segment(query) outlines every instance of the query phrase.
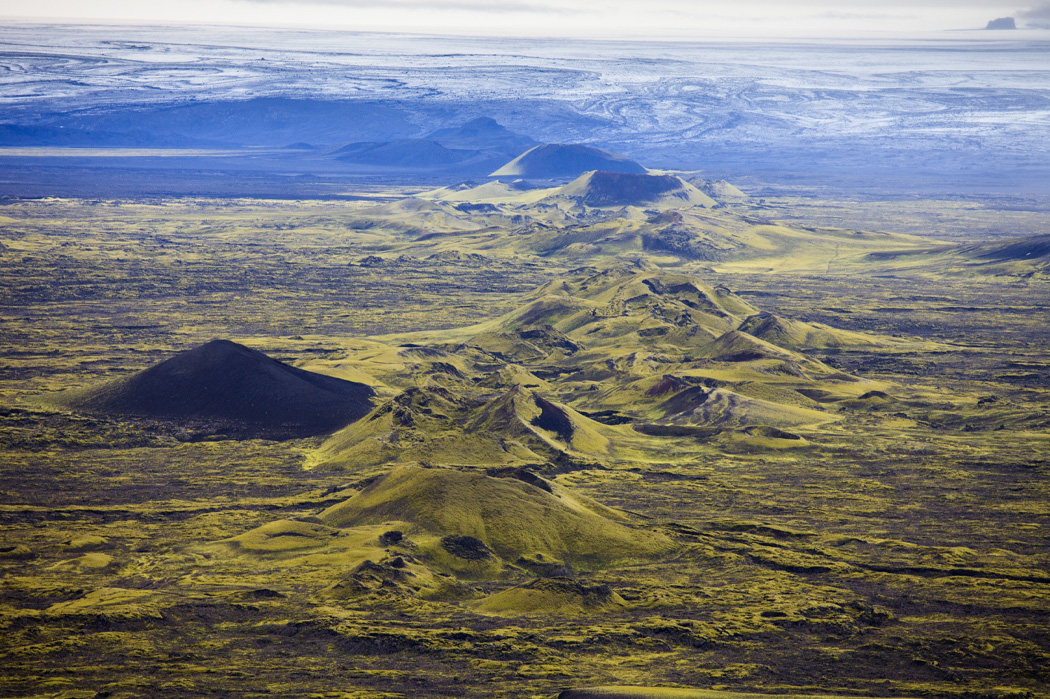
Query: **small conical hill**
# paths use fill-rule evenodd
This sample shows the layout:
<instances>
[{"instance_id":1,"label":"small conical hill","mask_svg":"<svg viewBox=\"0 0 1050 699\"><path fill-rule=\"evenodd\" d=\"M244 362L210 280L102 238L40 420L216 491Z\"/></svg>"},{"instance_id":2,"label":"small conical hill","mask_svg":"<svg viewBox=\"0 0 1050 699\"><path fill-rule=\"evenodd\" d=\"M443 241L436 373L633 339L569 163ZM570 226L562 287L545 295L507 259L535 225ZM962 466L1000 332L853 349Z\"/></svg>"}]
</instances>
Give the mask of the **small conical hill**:
<instances>
[{"instance_id":1,"label":"small conical hill","mask_svg":"<svg viewBox=\"0 0 1050 699\"><path fill-rule=\"evenodd\" d=\"M504 616L514 616L534 614L568 616L604 613L611 609L626 606L626 602L607 585L589 585L567 578L552 577L534 580L507 590L501 591L482 600L473 607L479 612Z\"/></svg>"},{"instance_id":2,"label":"small conical hill","mask_svg":"<svg viewBox=\"0 0 1050 699\"><path fill-rule=\"evenodd\" d=\"M512 439L520 441L534 451L577 452L593 457L606 453L610 447L610 441L602 432L601 426L565 405L551 401L519 384L479 409L466 426L469 433L497 436L502 440Z\"/></svg>"},{"instance_id":3,"label":"small conical hill","mask_svg":"<svg viewBox=\"0 0 1050 699\"><path fill-rule=\"evenodd\" d=\"M678 424L686 424L725 428L735 428L760 425L782 427L792 427L827 422L835 418L823 412L798 406L774 402L746 396L723 388L708 389L700 386L691 386L666 399L660 407L666 411L666 420Z\"/></svg>"},{"instance_id":4,"label":"small conical hill","mask_svg":"<svg viewBox=\"0 0 1050 699\"><path fill-rule=\"evenodd\" d=\"M875 337L829 327L824 325L807 323L784 318L764 311L748 317L737 329L752 336L781 347L795 349L814 349L850 346L869 346L879 344L879 339Z\"/></svg>"},{"instance_id":5,"label":"small conical hill","mask_svg":"<svg viewBox=\"0 0 1050 699\"><path fill-rule=\"evenodd\" d=\"M801 365L820 364L809 358L793 351L754 337L749 334L739 330L732 330L720 336L698 350L697 356L727 362L740 362L767 359L776 359L796 362Z\"/></svg>"},{"instance_id":6,"label":"small conical hill","mask_svg":"<svg viewBox=\"0 0 1050 699\"><path fill-rule=\"evenodd\" d=\"M699 178L693 178L688 181L698 189L719 201L731 201L735 202L748 200L748 196L736 186L723 179L710 181Z\"/></svg>"},{"instance_id":7,"label":"small conical hill","mask_svg":"<svg viewBox=\"0 0 1050 699\"><path fill-rule=\"evenodd\" d=\"M468 344L478 347L504 360L517 361L548 359L554 356L570 356L580 350L580 345L549 325L524 326L507 332L498 332L482 333L468 339Z\"/></svg>"},{"instance_id":8,"label":"small conical hill","mask_svg":"<svg viewBox=\"0 0 1050 699\"><path fill-rule=\"evenodd\" d=\"M406 522L425 532L442 536L459 536L477 539L503 559L512 562L524 555L542 554L578 566L601 566L616 561L649 559L670 548L670 542L661 535L628 527L623 515L556 484L547 484L551 491L515 478L499 478L479 473L440 469L428 469L407 465L397 468L346 501L324 511L320 517L327 525L340 527L389 522Z\"/></svg>"},{"instance_id":9,"label":"small conical hill","mask_svg":"<svg viewBox=\"0 0 1050 699\"><path fill-rule=\"evenodd\" d=\"M99 386L60 396L57 401L73 409L97 413L217 422L222 426L250 433L301 436L326 433L358 419L371 410L374 390L366 385L298 369L271 358L259 351L225 340L214 340L199 347L186 351L143 371Z\"/></svg>"}]
</instances>

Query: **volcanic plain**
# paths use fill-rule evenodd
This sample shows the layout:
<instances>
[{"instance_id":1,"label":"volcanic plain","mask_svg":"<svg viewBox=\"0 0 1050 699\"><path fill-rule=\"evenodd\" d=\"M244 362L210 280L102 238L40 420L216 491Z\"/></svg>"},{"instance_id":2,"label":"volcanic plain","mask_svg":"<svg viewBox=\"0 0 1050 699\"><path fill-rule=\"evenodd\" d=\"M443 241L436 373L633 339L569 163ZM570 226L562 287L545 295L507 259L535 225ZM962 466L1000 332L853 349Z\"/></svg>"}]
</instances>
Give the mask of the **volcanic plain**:
<instances>
[{"instance_id":1,"label":"volcanic plain","mask_svg":"<svg viewBox=\"0 0 1050 699\"><path fill-rule=\"evenodd\" d=\"M432 190L375 188L341 200L7 200L0 204L0 571L0 682L4 696L93 697L721 697L751 694L1009 699L1050 697L1050 335L1050 263L1044 212L1008 209L1016 234L967 236L967 222L995 220L995 205L751 199L731 185L680 175L591 172L567 184L542 188L501 181ZM884 225L844 225L852 216Z\"/></svg>"}]
</instances>

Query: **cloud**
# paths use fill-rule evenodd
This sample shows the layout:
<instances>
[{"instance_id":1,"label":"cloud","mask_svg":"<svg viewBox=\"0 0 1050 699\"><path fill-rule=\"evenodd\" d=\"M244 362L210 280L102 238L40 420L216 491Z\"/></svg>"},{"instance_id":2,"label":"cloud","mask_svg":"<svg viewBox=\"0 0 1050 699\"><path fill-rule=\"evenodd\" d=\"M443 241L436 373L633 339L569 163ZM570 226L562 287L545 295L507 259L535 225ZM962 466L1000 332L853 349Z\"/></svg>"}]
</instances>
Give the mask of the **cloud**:
<instances>
[{"instance_id":1,"label":"cloud","mask_svg":"<svg viewBox=\"0 0 1050 699\"><path fill-rule=\"evenodd\" d=\"M1026 25L1030 27L1043 28L1050 28L1050 3L1044 3L1040 5L1017 13L1020 18L1024 20Z\"/></svg>"},{"instance_id":2,"label":"cloud","mask_svg":"<svg viewBox=\"0 0 1050 699\"><path fill-rule=\"evenodd\" d=\"M307 0L306 4L299 0L246 0L252 3L271 5L281 4L292 5L310 4L336 6L357 9L392 10L433 10L462 11L492 14L519 13L564 13L564 9L558 5L520 0L514 1L493 2L489 0L442 0L436 3L432 0Z\"/></svg>"},{"instance_id":3,"label":"cloud","mask_svg":"<svg viewBox=\"0 0 1050 699\"><path fill-rule=\"evenodd\" d=\"M822 12L817 16L824 18L840 20L861 20L884 19L914 19L916 15L908 15L872 12L855 12L833 11Z\"/></svg>"}]
</instances>

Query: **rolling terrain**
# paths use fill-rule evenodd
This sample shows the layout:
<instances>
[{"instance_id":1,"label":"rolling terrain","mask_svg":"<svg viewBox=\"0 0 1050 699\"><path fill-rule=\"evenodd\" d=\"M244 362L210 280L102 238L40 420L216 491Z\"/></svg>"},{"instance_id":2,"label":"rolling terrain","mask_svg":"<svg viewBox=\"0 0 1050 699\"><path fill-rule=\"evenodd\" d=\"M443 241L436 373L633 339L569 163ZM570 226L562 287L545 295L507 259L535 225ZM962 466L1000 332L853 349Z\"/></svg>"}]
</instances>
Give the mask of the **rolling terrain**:
<instances>
[{"instance_id":1,"label":"rolling terrain","mask_svg":"<svg viewBox=\"0 0 1050 699\"><path fill-rule=\"evenodd\" d=\"M0 255L4 310L0 493L0 668L9 694L29 696L181 696L226 693L368 697L731 697L743 695L1036 698L1048 696L1047 454L1050 410L1045 247L1040 237L990 242L816 226L712 184L676 174L590 172L567 183L493 180L439 188L371 189L348 201L178 200L121 202L60 199L4 202Z\"/></svg>"},{"instance_id":2,"label":"rolling terrain","mask_svg":"<svg viewBox=\"0 0 1050 699\"><path fill-rule=\"evenodd\" d=\"M1049 30L933 33L794 41L596 41L455 37L236 27L43 25L11 21L0 30L0 699L262 697L368 699L764 699L1050 699L1050 228ZM506 3L485 12L508 17L537 3Z\"/></svg>"},{"instance_id":3,"label":"rolling terrain","mask_svg":"<svg viewBox=\"0 0 1050 699\"><path fill-rule=\"evenodd\" d=\"M708 194L676 174L633 174L590 171L565 184L502 178L473 186L466 184L419 192L398 201L360 210L351 218L353 226L391 239L383 251L421 257L437 251L503 256L508 253L564 260L566 264L613 264L624 257L695 272L739 273L876 274L914 273L929 276L1032 278L1045 279L1050 262L1044 235L1003 239L990 243L935 241L914 235L828 226L802 225L780 219L784 212L754 206L729 183L697 182Z\"/></svg>"}]
</instances>

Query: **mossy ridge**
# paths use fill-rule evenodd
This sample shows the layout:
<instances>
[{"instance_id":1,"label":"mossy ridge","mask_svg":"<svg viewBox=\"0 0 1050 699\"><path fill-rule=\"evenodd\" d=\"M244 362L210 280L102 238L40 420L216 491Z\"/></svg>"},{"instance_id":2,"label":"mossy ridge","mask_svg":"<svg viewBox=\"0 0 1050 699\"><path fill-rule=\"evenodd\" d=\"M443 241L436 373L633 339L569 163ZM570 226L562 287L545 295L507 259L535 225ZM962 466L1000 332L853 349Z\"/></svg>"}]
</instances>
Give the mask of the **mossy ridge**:
<instances>
[{"instance_id":1,"label":"mossy ridge","mask_svg":"<svg viewBox=\"0 0 1050 699\"><path fill-rule=\"evenodd\" d=\"M645 351L676 355L682 360L715 360L741 364L763 360L782 363L779 373L799 375L828 376L841 374L812 358L795 351L792 347L878 346L890 340L790 321L792 333L773 332L764 322L753 322L761 313L724 287L712 287L686 275L618 268L548 284L532 293L520 309L479 325L433 333L392 336L385 341L432 343L455 351L477 346L504 360L529 364L546 362L579 364L591 356L633 347ZM747 327L785 341L781 346L744 332Z\"/></svg>"},{"instance_id":2,"label":"mossy ridge","mask_svg":"<svg viewBox=\"0 0 1050 699\"><path fill-rule=\"evenodd\" d=\"M930 241L914 236L780 223L737 206L719 206L717 201L741 202L741 192L730 185L714 187L705 182L699 189L672 173L623 175L599 172L582 175L576 181L561 187L531 188L518 183L493 182L476 187L443 188L419 195L448 208L437 211L421 211L417 203L401 212L388 211L382 221L364 221L364 226L384 228L390 234L407 233L410 238L421 232L416 221L430 225L434 231L457 231L455 249L501 254L509 251L580 263L611 262L626 255L671 266L707 264L719 271L781 272L812 271L840 274L891 266L876 254L906 254L931 250ZM512 229L513 235L500 237L498 245L488 230L472 233L453 203L476 209L475 222ZM408 245L400 249L420 255L431 254L440 237L429 236L425 245ZM625 182L632 179L632 186L623 191Z\"/></svg>"},{"instance_id":3,"label":"mossy ridge","mask_svg":"<svg viewBox=\"0 0 1050 699\"><path fill-rule=\"evenodd\" d=\"M570 617L584 615L606 614L627 606L626 601L606 584L591 585L570 579L553 577L538 579L486 597L471 605L474 610L499 616L515 616L540 614Z\"/></svg>"},{"instance_id":4,"label":"mossy ridge","mask_svg":"<svg viewBox=\"0 0 1050 699\"><path fill-rule=\"evenodd\" d=\"M426 387L452 389L460 398L454 421L478 425L477 413L465 403L492 400L476 390L523 386L550 391L547 401L563 392L571 396L559 410L578 404L588 414L606 414L629 406L622 420L702 424L738 430L747 427L789 428L835 421L838 408L869 409L868 403L847 403L851 396L887 388L885 383L869 385L790 348L775 345L739 330L761 314L756 308L724 287L708 285L688 275L622 265L602 270L579 270L578 274L544 285L526 296L523 308L479 325L430 333L395 336L380 339L411 347L411 352L440 353L442 362L458 357L456 377L439 383L434 372ZM402 440L404 429L371 424L374 415L337 435L311 460L312 464L362 463L421 460L444 464L531 463L551 458L551 449L600 461L616 458L616 444L624 439L600 425L588 424L584 415L572 417L589 435L602 435L573 446L535 429L529 434L502 435L497 444L468 429L458 436L456 425L418 417L427 427ZM668 370L712 384L689 401L683 392L677 410L668 399L623 389L626 381L645 381L657 373L668 375ZM799 324L808 334L793 341L835 336L836 342L880 346L882 339ZM829 410L821 402L806 398L799 391L841 396L842 405ZM499 368L510 362L521 365L524 374L516 378ZM397 372L406 376L427 369L422 360ZM752 435L755 446L780 448L779 442L760 442L762 435ZM866 390L838 390L850 382ZM640 453L635 449L621 448L621 456ZM469 382L485 376L473 389ZM521 401L516 411L529 412ZM407 349L398 353L404 362ZM582 389L590 381L591 393Z\"/></svg>"},{"instance_id":5,"label":"mossy ridge","mask_svg":"<svg viewBox=\"0 0 1050 699\"><path fill-rule=\"evenodd\" d=\"M301 519L271 521L230 538L194 546L189 551L203 553L218 563L215 571L242 570L246 575L251 573L251 568L263 565L271 569L284 570L299 570L303 578L319 581L318 589L328 585L343 571L367 563L379 563L390 558L390 547L384 543L382 534L391 527L377 524L344 528L329 526L312 515ZM399 522L390 526L403 526Z\"/></svg>"},{"instance_id":6,"label":"mossy ridge","mask_svg":"<svg viewBox=\"0 0 1050 699\"><path fill-rule=\"evenodd\" d=\"M606 318L631 317L639 325L654 313L666 324L687 321L712 330L703 339L734 329L747 316L758 311L723 287L712 287L691 276L619 266L601 270L577 269L577 275L541 286L526 296L521 307L491 321L453 330L392 336L397 339L439 342L457 338L469 343L469 338L492 332L512 332L526 326L548 325L586 346L596 346L585 339L592 325Z\"/></svg>"},{"instance_id":7,"label":"mossy ridge","mask_svg":"<svg viewBox=\"0 0 1050 699\"><path fill-rule=\"evenodd\" d=\"M819 349L849 347L866 347L895 344L894 339L841 330L820 323L808 323L781 317L766 311L762 311L745 319L737 329L752 336L784 348L795 349Z\"/></svg>"},{"instance_id":8,"label":"mossy ridge","mask_svg":"<svg viewBox=\"0 0 1050 699\"><path fill-rule=\"evenodd\" d=\"M666 687L648 687L609 686L568 690L559 693L558 699L769 699L773 697L789 697L793 699L856 699L848 695L795 693L785 694L767 694L693 688Z\"/></svg>"},{"instance_id":9,"label":"mossy ridge","mask_svg":"<svg viewBox=\"0 0 1050 699\"><path fill-rule=\"evenodd\" d=\"M107 587L103 587L91 591L79 599L54 604L43 612L47 616L56 618L67 617L94 618L101 617L112 620L132 621L137 620L160 620L164 618L163 607L174 605L178 601L176 596L155 591Z\"/></svg>"},{"instance_id":10,"label":"mossy ridge","mask_svg":"<svg viewBox=\"0 0 1050 699\"><path fill-rule=\"evenodd\" d=\"M526 446L511 442L502 443L491 435L468 433L461 424L463 417L480 408L483 400L476 397L452 392L440 386L408 389L381 405L357 422L332 435L309 459L307 466L325 469L376 467L393 462L418 461L445 463L494 465L504 463L542 462L542 457L531 452Z\"/></svg>"},{"instance_id":11,"label":"mossy ridge","mask_svg":"<svg viewBox=\"0 0 1050 699\"><path fill-rule=\"evenodd\" d=\"M510 385L499 386L502 390L485 402L486 394L465 396L436 386L410 389L379 407L363 419L333 435L311 457L309 466L325 469L356 468L402 462L418 461L446 465L540 465L562 455L601 459L612 452L618 436L616 432L582 415L566 405L549 400L525 385L532 384L542 388L543 383L530 381L527 374L512 373L504 378Z\"/></svg>"},{"instance_id":12,"label":"mossy ridge","mask_svg":"<svg viewBox=\"0 0 1050 699\"><path fill-rule=\"evenodd\" d=\"M916 248L876 251L866 254L865 261L899 272L921 273L963 278L988 277L1021 280L1047 280L1050 276L1050 235L1043 234L1034 236L986 242L954 244L929 244Z\"/></svg>"},{"instance_id":13,"label":"mossy ridge","mask_svg":"<svg viewBox=\"0 0 1050 699\"><path fill-rule=\"evenodd\" d=\"M331 537L338 535L338 530L313 522L290 520L277 520L227 540L240 551L257 554L280 554L318 548L326 545Z\"/></svg>"}]
</instances>

